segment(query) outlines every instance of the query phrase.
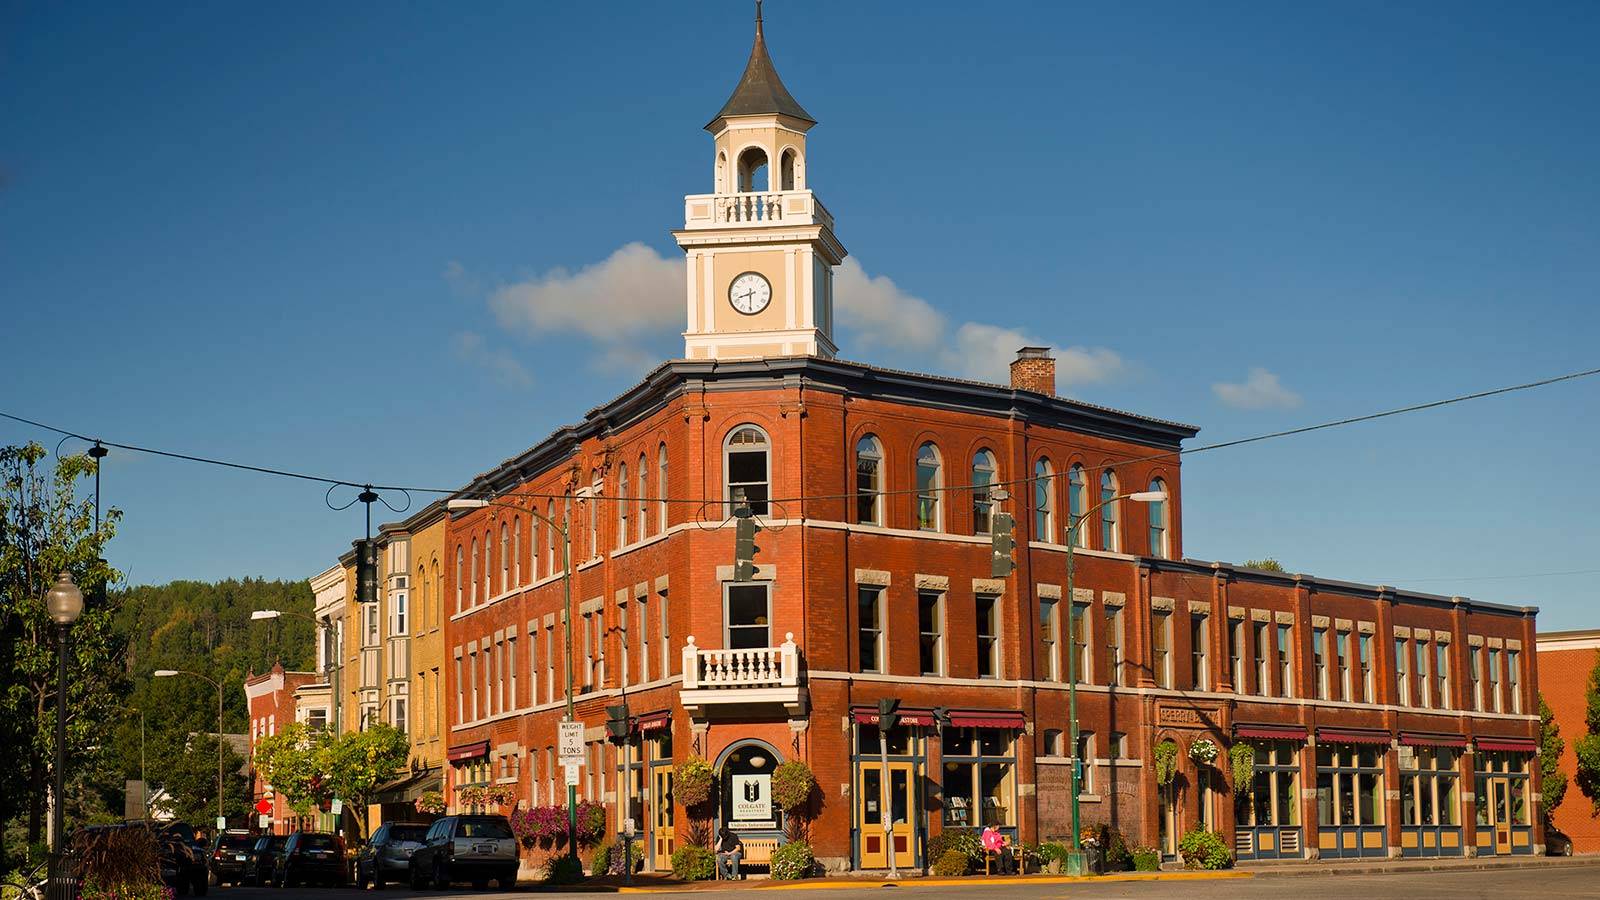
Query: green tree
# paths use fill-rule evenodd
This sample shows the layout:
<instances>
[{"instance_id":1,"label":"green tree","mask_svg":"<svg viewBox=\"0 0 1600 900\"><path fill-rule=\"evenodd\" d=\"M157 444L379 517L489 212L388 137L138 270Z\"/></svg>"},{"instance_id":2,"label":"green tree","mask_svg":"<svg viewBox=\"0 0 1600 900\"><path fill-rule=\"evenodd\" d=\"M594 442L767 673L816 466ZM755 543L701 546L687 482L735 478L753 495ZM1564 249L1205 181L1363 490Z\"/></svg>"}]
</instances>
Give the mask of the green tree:
<instances>
[{"instance_id":1,"label":"green tree","mask_svg":"<svg viewBox=\"0 0 1600 900\"><path fill-rule=\"evenodd\" d=\"M275 734L261 738L256 742L253 755L253 764L260 777L298 814L305 816L332 797L322 767L325 746L335 738L326 730L309 728L301 722L286 724Z\"/></svg>"},{"instance_id":2,"label":"green tree","mask_svg":"<svg viewBox=\"0 0 1600 900\"><path fill-rule=\"evenodd\" d=\"M1538 697L1539 731L1539 759L1541 778L1542 809L1548 823L1550 817L1563 800L1568 784L1567 775L1560 770L1559 761L1566 743L1560 736L1560 729L1541 692Z\"/></svg>"},{"instance_id":3,"label":"green tree","mask_svg":"<svg viewBox=\"0 0 1600 900\"><path fill-rule=\"evenodd\" d=\"M1580 791L1590 799L1595 813L1600 815L1600 651L1596 652L1596 663L1589 676L1585 694L1586 707L1585 718L1587 734L1574 740L1574 748L1576 759L1576 783Z\"/></svg>"},{"instance_id":4,"label":"green tree","mask_svg":"<svg viewBox=\"0 0 1600 900\"><path fill-rule=\"evenodd\" d=\"M96 462L85 455L58 457L52 467L41 444L0 447L0 759L0 823L25 816L25 837L31 844L42 839L48 790L53 778L57 629L49 619L43 598L60 571L70 572L86 594L85 611L72 627L67 701L68 733L64 754L69 771L79 774L99 769L107 748L104 724L113 720L128 690L124 640L116 625L120 602L105 587L121 576L103 560L104 550L121 516L116 509L107 510L95 528L95 497L80 497L79 485L95 473ZM0 845L0 869L5 867L5 847Z\"/></svg>"},{"instance_id":5,"label":"green tree","mask_svg":"<svg viewBox=\"0 0 1600 900\"><path fill-rule=\"evenodd\" d=\"M325 745L322 756L325 770L328 774L328 786L334 795L344 800L356 820L362 836L368 835L367 807L378 787L394 779L404 770L409 756L409 740L405 733L384 722L369 723L364 730L345 734Z\"/></svg>"},{"instance_id":6,"label":"green tree","mask_svg":"<svg viewBox=\"0 0 1600 900\"><path fill-rule=\"evenodd\" d=\"M1280 573L1287 572L1279 561L1271 557L1266 557L1258 560L1246 560L1242 565L1247 568Z\"/></svg>"},{"instance_id":7,"label":"green tree","mask_svg":"<svg viewBox=\"0 0 1600 900\"><path fill-rule=\"evenodd\" d=\"M161 809L180 820L192 822L210 821L217 813L217 738L212 733L196 733L186 741L161 743L149 760L149 774L153 787L164 795L160 802ZM223 813L231 818L248 815L248 786L241 770L245 760L225 741L223 745L224 798Z\"/></svg>"}]
</instances>

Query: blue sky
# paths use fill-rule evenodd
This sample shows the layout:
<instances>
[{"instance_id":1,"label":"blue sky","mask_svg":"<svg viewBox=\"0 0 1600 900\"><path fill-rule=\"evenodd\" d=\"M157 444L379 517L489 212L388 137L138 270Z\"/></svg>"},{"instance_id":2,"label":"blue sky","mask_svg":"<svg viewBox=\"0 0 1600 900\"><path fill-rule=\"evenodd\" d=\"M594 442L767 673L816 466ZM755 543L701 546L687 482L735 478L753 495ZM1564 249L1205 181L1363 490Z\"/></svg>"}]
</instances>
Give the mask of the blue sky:
<instances>
[{"instance_id":1,"label":"blue sky","mask_svg":"<svg viewBox=\"0 0 1600 900\"><path fill-rule=\"evenodd\" d=\"M130 5L6 4L0 35L0 303L7 349L0 408L111 438L360 480L453 486L531 444L681 349L679 310L669 284L683 194L710 191L710 139L700 128L730 92L749 50L749 3ZM1202 442L1242 436L1596 366L1600 289L1600 5L1572 4L1024 4L809 2L768 2L768 37L786 85L816 118L807 173L856 263L841 281L842 356L966 375L995 370L1020 336L1061 348L1069 396L1202 425ZM1192 457L1185 465L1186 552L1202 559L1276 556L1294 571L1542 606L1544 628L1595 626L1596 575L1544 575L1595 569L1599 378L1366 425ZM128 513L112 554L136 582L253 574L299 578L323 569L360 529L359 510L328 511L317 487L118 453L107 466L105 497ZM609 311L630 328L590 335L569 310L637 285ZM44 436L4 422L0 442ZM920 328L884 327L910 313Z\"/></svg>"}]
</instances>

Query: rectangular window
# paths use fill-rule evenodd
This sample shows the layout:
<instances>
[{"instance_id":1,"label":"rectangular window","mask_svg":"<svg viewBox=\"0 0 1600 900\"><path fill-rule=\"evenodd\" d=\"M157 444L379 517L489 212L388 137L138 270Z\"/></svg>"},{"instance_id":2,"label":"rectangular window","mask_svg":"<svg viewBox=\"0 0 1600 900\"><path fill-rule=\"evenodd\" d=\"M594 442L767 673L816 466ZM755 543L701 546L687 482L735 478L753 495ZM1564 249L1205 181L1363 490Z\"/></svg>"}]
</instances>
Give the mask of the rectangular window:
<instances>
[{"instance_id":1,"label":"rectangular window","mask_svg":"<svg viewBox=\"0 0 1600 900\"><path fill-rule=\"evenodd\" d=\"M508 677L506 709L514 709L518 706L517 693L517 665L516 636L513 634L508 636L505 647L504 664Z\"/></svg>"},{"instance_id":2,"label":"rectangular window","mask_svg":"<svg viewBox=\"0 0 1600 900\"><path fill-rule=\"evenodd\" d=\"M1472 646L1469 649L1469 676L1471 684L1473 709L1480 712L1484 709L1482 685L1481 681L1482 647Z\"/></svg>"},{"instance_id":3,"label":"rectangular window","mask_svg":"<svg viewBox=\"0 0 1600 900\"><path fill-rule=\"evenodd\" d=\"M1406 640L1402 638L1395 638L1395 648L1397 703L1402 706L1412 706L1412 697L1408 667L1408 660L1409 654Z\"/></svg>"},{"instance_id":4,"label":"rectangular window","mask_svg":"<svg viewBox=\"0 0 1600 900\"><path fill-rule=\"evenodd\" d=\"M1204 691L1209 689L1208 638L1207 617L1191 614L1189 621L1191 652L1191 685L1194 690Z\"/></svg>"},{"instance_id":5,"label":"rectangular window","mask_svg":"<svg viewBox=\"0 0 1600 900\"><path fill-rule=\"evenodd\" d=\"M1353 674L1349 662L1349 645L1351 636L1348 631L1338 631L1335 638L1336 658L1341 686L1340 699L1346 702L1354 701L1353 686Z\"/></svg>"},{"instance_id":6,"label":"rectangular window","mask_svg":"<svg viewBox=\"0 0 1600 900\"><path fill-rule=\"evenodd\" d=\"M944 652L943 643L944 621L944 594L937 592L919 591L918 596L920 672L925 675L944 675Z\"/></svg>"},{"instance_id":7,"label":"rectangular window","mask_svg":"<svg viewBox=\"0 0 1600 900\"><path fill-rule=\"evenodd\" d=\"M1374 674L1372 658L1372 642L1371 635L1361 633L1358 637L1358 654L1361 671L1361 702L1370 703L1374 701Z\"/></svg>"},{"instance_id":8,"label":"rectangular window","mask_svg":"<svg viewBox=\"0 0 1600 900\"><path fill-rule=\"evenodd\" d=\"M538 654L539 650L539 626L535 625L529 630L528 645L528 704L532 706L540 704L538 692L539 680Z\"/></svg>"},{"instance_id":9,"label":"rectangular window","mask_svg":"<svg viewBox=\"0 0 1600 900\"><path fill-rule=\"evenodd\" d=\"M391 598L391 636L403 636L407 634L408 595L406 591L396 591Z\"/></svg>"},{"instance_id":10,"label":"rectangular window","mask_svg":"<svg viewBox=\"0 0 1600 900\"><path fill-rule=\"evenodd\" d=\"M555 663L556 655L555 651L556 629L552 623L545 631L546 693L546 703L554 702L556 681L555 674Z\"/></svg>"},{"instance_id":11,"label":"rectangular window","mask_svg":"<svg viewBox=\"0 0 1600 900\"><path fill-rule=\"evenodd\" d=\"M1329 677L1327 667L1327 660L1326 643L1329 632L1324 628L1314 628L1312 638L1313 670L1315 697L1322 700L1329 699Z\"/></svg>"},{"instance_id":12,"label":"rectangular window","mask_svg":"<svg viewBox=\"0 0 1600 900\"><path fill-rule=\"evenodd\" d=\"M593 613L581 613L582 639L581 676L579 687L580 693L585 693L591 691L595 685L595 649L592 642L593 635L592 626Z\"/></svg>"},{"instance_id":13,"label":"rectangular window","mask_svg":"<svg viewBox=\"0 0 1600 900\"><path fill-rule=\"evenodd\" d=\"M858 586L859 644L860 670L864 672L883 672L882 643L882 602L883 588L874 586Z\"/></svg>"},{"instance_id":14,"label":"rectangular window","mask_svg":"<svg viewBox=\"0 0 1600 900\"><path fill-rule=\"evenodd\" d=\"M628 608L625 601L617 606L616 613L617 623L615 627L621 653L619 666L620 670L619 676L623 687L629 686L632 674L631 649L628 631Z\"/></svg>"},{"instance_id":15,"label":"rectangular window","mask_svg":"<svg viewBox=\"0 0 1600 900\"><path fill-rule=\"evenodd\" d=\"M730 649L750 649L771 647L769 588L768 584L742 584L728 583L725 588L725 621L727 625L726 647Z\"/></svg>"},{"instance_id":16,"label":"rectangular window","mask_svg":"<svg viewBox=\"0 0 1600 900\"><path fill-rule=\"evenodd\" d=\"M659 608L660 624L661 674L663 678L671 676L671 644L668 592L662 589L659 594L660 599Z\"/></svg>"},{"instance_id":17,"label":"rectangular window","mask_svg":"<svg viewBox=\"0 0 1600 900\"><path fill-rule=\"evenodd\" d=\"M392 701L391 723L394 728L403 732L407 731L407 697L394 697Z\"/></svg>"},{"instance_id":18,"label":"rectangular window","mask_svg":"<svg viewBox=\"0 0 1600 900\"><path fill-rule=\"evenodd\" d=\"M1230 676L1234 693L1245 693L1245 683L1246 673L1243 652L1246 639L1246 623L1242 620L1230 622L1229 637L1229 650Z\"/></svg>"},{"instance_id":19,"label":"rectangular window","mask_svg":"<svg viewBox=\"0 0 1600 900\"><path fill-rule=\"evenodd\" d=\"M1107 681L1113 685L1122 685L1124 677L1123 624L1122 608L1118 606L1105 606L1105 634L1108 653L1107 657L1110 668L1110 676Z\"/></svg>"},{"instance_id":20,"label":"rectangular window","mask_svg":"<svg viewBox=\"0 0 1600 900\"><path fill-rule=\"evenodd\" d=\"M475 721L480 718L479 685L479 654L475 651L470 654L468 663L471 680L471 719Z\"/></svg>"},{"instance_id":21,"label":"rectangular window","mask_svg":"<svg viewBox=\"0 0 1600 900\"><path fill-rule=\"evenodd\" d=\"M1108 757L1113 760L1127 759L1127 736L1125 732L1112 731L1110 735L1110 740L1108 746Z\"/></svg>"},{"instance_id":22,"label":"rectangular window","mask_svg":"<svg viewBox=\"0 0 1600 900\"><path fill-rule=\"evenodd\" d=\"M1503 712L1503 700L1500 688L1500 649L1490 648L1487 655L1488 665L1487 680L1492 712Z\"/></svg>"},{"instance_id":23,"label":"rectangular window","mask_svg":"<svg viewBox=\"0 0 1600 900\"><path fill-rule=\"evenodd\" d=\"M979 678L997 678L1000 674L1000 606L998 597L979 595L976 599L976 643L978 674Z\"/></svg>"},{"instance_id":24,"label":"rectangular window","mask_svg":"<svg viewBox=\"0 0 1600 900\"><path fill-rule=\"evenodd\" d=\"M1171 612L1157 611L1152 616L1153 653L1152 662L1154 675L1159 687L1168 688L1172 687L1172 671L1170 655L1172 639L1171 622Z\"/></svg>"},{"instance_id":25,"label":"rectangular window","mask_svg":"<svg viewBox=\"0 0 1600 900\"><path fill-rule=\"evenodd\" d=\"M1280 675L1280 695L1287 698L1296 696L1294 672L1294 663L1291 651L1291 626L1287 624L1277 624L1277 652Z\"/></svg>"},{"instance_id":26,"label":"rectangular window","mask_svg":"<svg viewBox=\"0 0 1600 900\"><path fill-rule=\"evenodd\" d=\"M1254 631L1254 658L1256 677L1255 693L1261 696L1269 696L1271 692L1270 670L1271 632L1269 624L1262 622L1257 622Z\"/></svg>"},{"instance_id":27,"label":"rectangular window","mask_svg":"<svg viewBox=\"0 0 1600 900\"><path fill-rule=\"evenodd\" d=\"M1435 642L1435 664L1434 673L1436 685L1435 694L1437 698L1439 707L1445 709L1451 708L1449 644L1440 642Z\"/></svg>"},{"instance_id":28,"label":"rectangular window","mask_svg":"<svg viewBox=\"0 0 1600 900\"><path fill-rule=\"evenodd\" d=\"M1043 673L1047 680L1060 681L1060 667L1058 654L1059 636L1059 626L1056 615L1057 601L1050 599L1040 599L1039 603L1040 637L1044 650L1043 663Z\"/></svg>"},{"instance_id":29,"label":"rectangular window","mask_svg":"<svg viewBox=\"0 0 1600 900\"><path fill-rule=\"evenodd\" d=\"M650 624L648 595L639 597L636 607L637 611L640 672L640 683L649 683L651 668L649 661L652 647L650 636Z\"/></svg>"},{"instance_id":30,"label":"rectangular window","mask_svg":"<svg viewBox=\"0 0 1600 900\"><path fill-rule=\"evenodd\" d=\"M1507 684L1510 701L1511 713L1522 713L1522 701L1520 691L1520 652L1515 650L1507 650L1508 680Z\"/></svg>"},{"instance_id":31,"label":"rectangular window","mask_svg":"<svg viewBox=\"0 0 1600 900\"><path fill-rule=\"evenodd\" d=\"M1076 758L1082 761L1079 788L1080 794L1094 794L1095 783L1094 774L1095 768L1094 759L1094 736L1093 732L1080 731L1076 753Z\"/></svg>"},{"instance_id":32,"label":"rectangular window","mask_svg":"<svg viewBox=\"0 0 1600 900\"><path fill-rule=\"evenodd\" d=\"M1087 630L1090 607L1086 604L1074 602L1070 606L1072 619L1069 625L1073 670L1072 674L1078 684L1093 682Z\"/></svg>"},{"instance_id":33,"label":"rectangular window","mask_svg":"<svg viewBox=\"0 0 1600 900\"><path fill-rule=\"evenodd\" d=\"M1418 686L1421 708L1428 708L1432 707L1432 681L1429 669L1429 653L1428 642L1418 639L1414 644L1416 655L1416 668L1415 675Z\"/></svg>"}]
</instances>

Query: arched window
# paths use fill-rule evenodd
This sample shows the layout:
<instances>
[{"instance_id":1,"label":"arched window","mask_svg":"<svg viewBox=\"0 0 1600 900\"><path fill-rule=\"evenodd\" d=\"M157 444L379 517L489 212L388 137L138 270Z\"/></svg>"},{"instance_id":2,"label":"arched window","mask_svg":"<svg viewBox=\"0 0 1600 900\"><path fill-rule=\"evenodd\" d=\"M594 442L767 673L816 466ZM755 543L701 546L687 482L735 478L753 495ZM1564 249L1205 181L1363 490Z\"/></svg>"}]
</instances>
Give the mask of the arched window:
<instances>
[{"instance_id":1,"label":"arched window","mask_svg":"<svg viewBox=\"0 0 1600 900\"><path fill-rule=\"evenodd\" d=\"M426 567L425 563L419 563L415 578L421 602L418 608L418 620L417 624L419 633L427 629L429 611L431 607L430 601L430 585L426 576Z\"/></svg>"},{"instance_id":2,"label":"arched window","mask_svg":"<svg viewBox=\"0 0 1600 900\"><path fill-rule=\"evenodd\" d=\"M668 509L668 464L667 445L663 442L658 446L657 463L657 492L660 499L658 507L658 530L662 532L666 531L669 522Z\"/></svg>"},{"instance_id":3,"label":"arched window","mask_svg":"<svg viewBox=\"0 0 1600 900\"><path fill-rule=\"evenodd\" d=\"M717 157L714 176L715 180L715 192L720 194L723 193L729 193L727 185L727 157L725 152L719 151Z\"/></svg>"},{"instance_id":4,"label":"arched window","mask_svg":"<svg viewBox=\"0 0 1600 900\"><path fill-rule=\"evenodd\" d=\"M1069 468L1068 501L1068 523L1071 530L1068 538L1077 548L1088 548L1088 536L1079 524L1088 507L1088 492L1086 478L1083 466L1075 464Z\"/></svg>"},{"instance_id":5,"label":"arched window","mask_svg":"<svg viewBox=\"0 0 1600 900\"><path fill-rule=\"evenodd\" d=\"M480 551L477 539L473 538L471 546L470 592L469 605L474 606L478 603L478 579Z\"/></svg>"},{"instance_id":6,"label":"arched window","mask_svg":"<svg viewBox=\"0 0 1600 900\"><path fill-rule=\"evenodd\" d=\"M724 450L725 492L731 511L746 504L755 515L768 515L768 501L770 497L770 479L769 442L764 432L755 426L745 425L734 430L725 441Z\"/></svg>"},{"instance_id":7,"label":"arched window","mask_svg":"<svg viewBox=\"0 0 1600 900\"><path fill-rule=\"evenodd\" d=\"M784 191L796 190L798 186L796 178L796 172L797 154L794 148L786 148L782 153L780 159L780 189Z\"/></svg>"},{"instance_id":8,"label":"arched window","mask_svg":"<svg viewBox=\"0 0 1600 900\"><path fill-rule=\"evenodd\" d=\"M485 530L483 537L482 596L482 600L487 601L492 595L492 545L491 532Z\"/></svg>"},{"instance_id":9,"label":"arched window","mask_svg":"<svg viewBox=\"0 0 1600 900\"><path fill-rule=\"evenodd\" d=\"M458 544L456 548L455 561L455 579L456 611L460 612L464 607L463 573L464 569L464 553L462 545Z\"/></svg>"},{"instance_id":10,"label":"arched window","mask_svg":"<svg viewBox=\"0 0 1600 900\"><path fill-rule=\"evenodd\" d=\"M628 469L625 462L619 466L617 507L618 515L616 545L619 549L627 544L629 537L629 517L632 500L628 496L629 486Z\"/></svg>"},{"instance_id":11,"label":"arched window","mask_svg":"<svg viewBox=\"0 0 1600 900\"><path fill-rule=\"evenodd\" d=\"M547 544L545 549L546 559L546 571L549 576L557 572L556 549L556 544L559 537L559 532L557 528L551 527L547 530ZM547 500L546 517L552 522L556 521L553 500Z\"/></svg>"},{"instance_id":12,"label":"arched window","mask_svg":"<svg viewBox=\"0 0 1600 900\"><path fill-rule=\"evenodd\" d=\"M977 452L973 458L971 477L972 492L973 534L987 534L991 530L993 509L992 486L997 479L997 464L993 453L986 449Z\"/></svg>"},{"instance_id":13,"label":"arched window","mask_svg":"<svg viewBox=\"0 0 1600 900\"><path fill-rule=\"evenodd\" d=\"M1034 472L1034 520L1033 539L1048 543L1056 542L1055 533L1053 490L1053 468L1049 458L1042 458L1037 461Z\"/></svg>"},{"instance_id":14,"label":"arched window","mask_svg":"<svg viewBox=\"0 0 1600 900\"><path fill-rule=\"evenodd\" d=\"M510 546L510 551L512 562L512 584L516 587L523 585L521 560L522 556L521 525L520 516L513 520L512 527L512 538Z\"/></svg>"},{"instance_id":15,"label":"arched window","mask_svg":"<svg viewBox=\"0 0 1600 900\"><path fill-rule=\"evenodd\" d=\"M531 583L539 580L540 560L543 550L540 534L542 525L536 514L537 509L535 504L531 509L529 532L529 579Z\"/></svg>"},{"instance_id":16,"label":"arched window","mask_svg":"<svg viewBox=\"0 0 1600 900\"><path fill-rule=\"evenodd\" d=\"M857 523L879 525L884 524L882 512L883 491L882 474L883 453L878 439L870 434L859 439L856 449L856 507Z\"/></svg>"},{"instance_id":17,"label":"arched window","mask_svg":"<svg viewBox=\"0 0 1600 900\"><path fill-rule=\"evenodd\" d=\"M1149 551L1152 556L1160 558L1168 558L1170 554L1168 538L1167 500L1146 503L1149 517ZM1167 489L1165 482L1159 477L1151 481L1148 491L1166 493Z\"/></svg>"},{"instance_id":18,"label":"arched window","mask_svg":"<svg viewBox=\"0 0 1600 900\"><path fill-rule=\"evenodd\" d=\"M1118 483L1114 472L1106 470L1101 477L1101 549L1112 552L1120 552L1120 531L1118 527L1118 507L1121 501L1112 501L1118 495Z\"/></svg>"},{"instance_id":19,"label":"arched window","mask_svg":"<svg viewBox=\"0 0 1600 900\"><path fill-rule=\"evenodd\" d=\"M768 155L762 147L748 147L740 153L738 159L738 192L753 192L758 190L757 184L760 180L760 191L771 191L770 174L768 170Z\"/></svg>"},{"instance_id":20,"label":"arched window","mask_svg":"<svg viewBox=\"0 0 1600 900\"><path fill-rule=\"evenodd\" d=\"M499 593L505 593L509 588L509 566L510 548L509 527L508 523L502 523L500 531L499 556L500 565L499 588Z\"/></svg>"},{"instance_id":21,"label":"arched window","mask_svg":"<svg viewBox=\"0 0 1600 900\"><path fill-rule=\"evenodd\" d=\"M916 460L917 519L918 529L926 531L942 531L942 491L943 483L941 458L938 449L931 443L924 443L918 450Z\"/></svg>"},{"instance_id":22,"label":"arched window","mask_svg":"<svg viewBox=\"0 0 1600 900\"><path fill-rule=\"evenodd\" d=\"M637 523L638 539L642 541L647 536L648 502L646 498L648 494L646 457L642 452L638 458L637 471L637 494L638 518Z\"/></svg>"}]
</instances>

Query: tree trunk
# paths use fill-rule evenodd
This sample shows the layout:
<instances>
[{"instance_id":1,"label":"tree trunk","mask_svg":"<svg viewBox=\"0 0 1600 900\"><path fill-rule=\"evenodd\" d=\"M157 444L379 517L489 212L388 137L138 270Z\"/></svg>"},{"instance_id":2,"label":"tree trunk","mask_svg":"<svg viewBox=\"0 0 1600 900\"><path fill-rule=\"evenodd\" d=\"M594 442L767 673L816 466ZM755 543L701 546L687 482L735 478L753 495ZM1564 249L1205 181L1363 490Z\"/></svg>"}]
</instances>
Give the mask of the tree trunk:
<instances>
[{"instance_id":1,"label":"tree trunk","mask_svg":"<svg viewBox=\"0 0 1600 900\"><path fill-rule=\"evenodd\" d=\"M37 751L30 752L29 782L30 786L28 804L27 839L30 846L38 843L42 838L41 830L43 806L45 793L45 778L42 761Z\"/></svg>"}]
</instances>

